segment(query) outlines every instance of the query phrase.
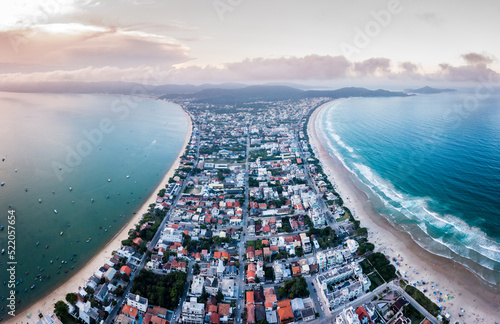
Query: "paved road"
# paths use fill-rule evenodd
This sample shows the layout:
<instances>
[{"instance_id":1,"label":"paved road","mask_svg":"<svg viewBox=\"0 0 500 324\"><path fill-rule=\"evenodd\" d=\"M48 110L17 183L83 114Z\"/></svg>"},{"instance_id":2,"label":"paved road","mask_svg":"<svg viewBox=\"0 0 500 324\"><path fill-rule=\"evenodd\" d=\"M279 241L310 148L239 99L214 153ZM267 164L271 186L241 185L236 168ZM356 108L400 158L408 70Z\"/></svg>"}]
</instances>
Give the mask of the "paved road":
<instances>
[{"instance_id":1,"label":"paved road","mask_svg":"<svg viewBox=\"0 0 500 324\"><path fill-rule=\"evenodd\" d=\"M246 252L245 248L248 234L247 231L249 214L248 216L249 197L248 192L249 182L249 165L248 160L249 156L250 146L249 125L247 128L247 146L246 150L245 173L245 200L243 206L243 222L242 226L243 228L243 232L241 238L238 252L240 264L239 273L236 284L238 286L236 307L235 316L235 323L242 323L241 319L245 305L244 301L245 299L244 293L245 289L245 279L246 275L244 266L245 266L244 258L243 257ZM239 297L242 295L243 293L243 297Z\"/></svg>"}]
</instances>

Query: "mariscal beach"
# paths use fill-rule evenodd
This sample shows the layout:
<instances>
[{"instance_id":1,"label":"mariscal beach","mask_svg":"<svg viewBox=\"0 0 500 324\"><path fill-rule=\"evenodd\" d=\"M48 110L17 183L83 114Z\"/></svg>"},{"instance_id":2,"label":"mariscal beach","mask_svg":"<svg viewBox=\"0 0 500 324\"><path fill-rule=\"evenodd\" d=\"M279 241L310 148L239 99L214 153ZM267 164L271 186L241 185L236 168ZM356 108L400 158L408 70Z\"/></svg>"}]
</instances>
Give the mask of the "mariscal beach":
<instances>
[{"instance_id":1,"label":"mariscal beach","mask_svg":"<svg viewBox=\"0 0 500 324\"><path fill-rule=\"evenodd\" d=\"M419 246L404 230L395 227L383 216L376 212L366 193L357 187L360 182L328 148L328 142L323 132L318 119L324 118L324 110L331 106L331 101L316 109L309 120L308 129L311 146L320 160L325 171L335 185L335 189L341 196L348 207L368 230L368 240L375 244L375 251L379 251L387 255L394 265L398 263L397 270L404 274L404 279L413 284L425 282L426 284L417 287L433 300L436 293L443 299L443 305L450 314L461 314L467 323L495 323L500 317L500 298L497 286L492 286L452 260L433 254ZM453 318L459 321L460 317L455 316Z\"/></svg>"}]
</instances>

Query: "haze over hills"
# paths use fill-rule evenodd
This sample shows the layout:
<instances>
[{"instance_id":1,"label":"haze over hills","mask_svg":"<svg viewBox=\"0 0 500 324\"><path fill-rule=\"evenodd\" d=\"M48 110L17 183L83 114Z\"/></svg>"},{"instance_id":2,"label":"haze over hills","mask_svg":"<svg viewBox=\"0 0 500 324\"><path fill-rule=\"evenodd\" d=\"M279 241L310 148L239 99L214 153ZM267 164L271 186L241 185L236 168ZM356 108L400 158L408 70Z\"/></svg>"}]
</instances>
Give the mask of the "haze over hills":
<instances>
[{"instance_id":1,"label":"haze over hills","mask_svg":"<svg viewBox=\"0 0 500 324\"><path fill-rule=\"evenodd\" d=\"M71 82L38 82L17 84L13 83L0 85L0 91L13 92L46 93L99 93L122 94L140 94L140 93L157 95L172 94L191 94L209 88L216 88L233 89L246 87L246 84L236 83L210 84L195 85L189 84L180 85L176 84L154 85L143 84L131 82L123 82L119 81L115 82Z\"/></svg>"},{"instance_id":2,"label":"haze over hills","mask_svg":"<svg viewBox=\"0 0 500 324\"><path fill-rule=\"evenodd\" d=\"M378 90L371 90L363 88L351 87L334 90L302 90L286 86L249 86L244 88L232 89L224 89L220 88L206 89L200 91L192 94L166 94L159 99L194 99L194 102L200 103L219 104L236 104L248 102L263 101L276 101L292 99L299 99L323 97L337 98L348 97L404 97L409 95L403 92L394 92L380 89Z\"/></svg>"},{"instance_id":3,"label":"haze over hills","mask_svg":"<svg viewBox=\"0 0 500 324\"><path fill-rule=\"evenodd\" d=\"M424 87L416 89L404 89L405 92L409 93L428 94L434 94L448 92L454 92L458 90L452 89L442 89L434 88L427 86Z\"/></svg>"}]
</instances>

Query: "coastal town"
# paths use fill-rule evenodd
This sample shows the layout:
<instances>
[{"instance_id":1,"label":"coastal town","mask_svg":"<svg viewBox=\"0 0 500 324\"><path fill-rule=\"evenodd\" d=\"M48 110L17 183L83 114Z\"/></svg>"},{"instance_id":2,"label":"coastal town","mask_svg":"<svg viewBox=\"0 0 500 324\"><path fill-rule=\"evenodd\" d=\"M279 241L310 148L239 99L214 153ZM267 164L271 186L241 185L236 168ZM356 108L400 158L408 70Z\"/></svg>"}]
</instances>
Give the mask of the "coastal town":
<instances>
[{"instance_id":1,"label":"coastal town","mask_svg":"<svg viewBox=\"0 0 500 324\"><path fill-rule=\"evenodd\" d=\"M256 323L260 324L311 323L359 324L372 323L448 323L449 315L422 292L436 288L427 282L411 282L405 278L402 258L390 257L377 250L374 243L368 241L368 231L344 202L326 173L311 146L307 129L310 116L316 108L327 102L329 97L297 100L262 102L241 105L209 104L190 99L179 99L176 103L183 107L192 120L191 138L173 175L156 196L120 248L111 254L78 291L68 292L65 300L55 302L54 315L39 313L40 323L101 323L184 324Z\"/></svg>"}]
</instances>

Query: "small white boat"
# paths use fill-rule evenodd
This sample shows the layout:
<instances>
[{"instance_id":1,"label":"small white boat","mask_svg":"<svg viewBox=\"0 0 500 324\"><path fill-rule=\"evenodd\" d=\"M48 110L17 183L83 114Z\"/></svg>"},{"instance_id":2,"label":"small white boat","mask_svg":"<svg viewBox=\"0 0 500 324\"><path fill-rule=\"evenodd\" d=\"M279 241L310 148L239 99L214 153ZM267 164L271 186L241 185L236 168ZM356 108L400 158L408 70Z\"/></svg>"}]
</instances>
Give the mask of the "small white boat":
<instances>
[{"instance_id":1,"label":"small white boat","mask_svg":"<svg viewBox=\"0 0 500 324\"><path fill-rule=\"evenodd\" d=\"M128 175L126 176L127 180L130 176Z\"/></svg>"},{"instance_id":2,"label":"small white boat","mask_svg":"<svg viewBox=\"0 0 500 324\"><path fill-rule=\"evenodd\" d=\"M37 201L40 203L43 201L40 199Z\"/></svg>"},{"instance_id":3,"label":"small white boat","mask_svg":"<svg viewBox=\"0 0 500 324\"><path fill-rule=\"evenodd\" d=\"M69 187L69 191L71 192L72 191L72 187Z\"/></svg>"},{"instance_id":4,"label":"small white boat","mask_svg":"<svg viewBox=\"0 0 500 324\"><path fill-rule=\"evenodd\" d=\"M109 182L111 182L111 179L109 178L106 180Z\"/></svg>"},{"instance_id":5,"label":"small white boat","mask_svg":"<svg viewBox=\"0 0 500 324\"><path fill-rule=\"evenodd\" d=\"M1 182L0 185L3 186L6 184L3 182Z\"/></svg>"},{"instance_id":6,"label":"small white boat","mask_svg":"<svg viewBox=\"0 0 500 324\"><path fill-rule=\"evenodd\" d=\"M63 231L61 231L60 234L61 237L63 235Z\"/></svg>"},{"instance_id":7,"label":"small white boat","mask_svg":"<svg viewBox=\"0 0 500 324\"><path fill-rule=\"evenodd\" d=\"M18 172L18 169L16 167L15 172Z\"/></svg>"},{"instance_id":8,"label":"small white boat","mask_svg":"<svg viewBox=\"0 0 500 324\"><path fill-rule=\"evenodd\" d=\"M5 253L5 249L2 249L1 252L1 254L4 254Z\"/></svg>"},{"instance_id":9,"label":"small white boat","mask_svg":"<svg viewBox=\"0 0 500 324\"><path fill-rule=\"evenodd\" d=\"M57 214L58 213L56 209L54 209L54 213Z\"/></svg>"}]
</instances>

